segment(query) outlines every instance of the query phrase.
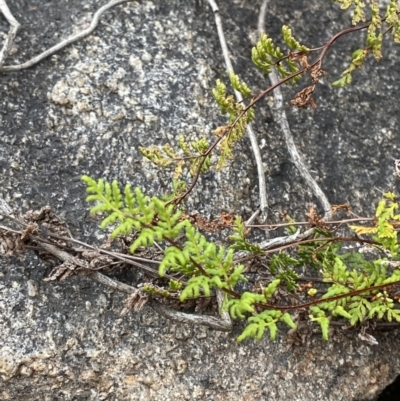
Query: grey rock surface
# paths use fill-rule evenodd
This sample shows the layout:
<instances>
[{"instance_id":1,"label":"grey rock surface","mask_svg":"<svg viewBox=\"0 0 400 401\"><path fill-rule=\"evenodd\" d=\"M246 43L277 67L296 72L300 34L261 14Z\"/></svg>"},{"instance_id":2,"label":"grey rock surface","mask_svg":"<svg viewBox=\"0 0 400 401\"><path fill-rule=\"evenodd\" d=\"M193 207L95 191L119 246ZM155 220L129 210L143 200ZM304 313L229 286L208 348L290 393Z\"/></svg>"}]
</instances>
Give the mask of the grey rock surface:
<instances>
[{"instance_id":1,"label":"grey rock surface","mask_svg":"<svg viewBox=\"0 0 400 401\"><path fill-rule=\"evenodd\" d=\"M235 343L242 326L236 325L232 334L170 322L148 309L120 318L122 296L87 279L75 277L59 283L43 283L51 268L31 253L22 260L0 258L0 400L222 400L365 401L374 399L400 373L400 357L396 331L377 334L378 347L363 343L355 333L335 332L327 344L316 332L299 345L291 345L283 334L273 343L267 337L260 342ZM217 78L227 79L212 13L205 0L140 1L123 4L107 12L93 34L32 68L16 73L0 74L0 195L11 205L25 210L49 205L67 221L74 236L90 243L99 243L107 237L88 216L81 174L133 183L153 195L165 190L170 179L143 159L136 147L175 141L181 133L190 140L204 136L213 137L213 129L224 123L210 92ZM370 213L383 190L398 190L393 166L399 155L399 51L388 39L380 64L371 61L354 76L354 85L335 91L330 85L348 65L350 53L364 43L362 34L341 40L329 53L324 68L329 72L316 91L317 110L293 110L288 104L296 89L284 88L289 120L297 145L311 171L333 204L349 202L356 213ZM22 62L88 25L94 11L102 4L91 0L28 1L16 0L8 5L24 28L19 34L8 64ZM266 167L269 203L273 210L286 210L299 219L310 204L316 202L289 159L280 130L274 119L271 97L260 103L255 127ZM248 139L244 139L237 148L234 162L221 172L204 175L187 205L210 218L226 210L248 218L258 203L257 177ZM291 24L297 37L309 46L318 46L349 23L349 16L329 1L283 2L272 0L269 5L266 26L271 36L277 37L282 24ZM256 89L268 87L268 82L250 61L250 50L256 35L259 1L220 1L221 12L235 69ZM0 17L0 40L9 28ZM134 285L136 276L130 273L129 280Z\"/></svg>"}]
</instances>

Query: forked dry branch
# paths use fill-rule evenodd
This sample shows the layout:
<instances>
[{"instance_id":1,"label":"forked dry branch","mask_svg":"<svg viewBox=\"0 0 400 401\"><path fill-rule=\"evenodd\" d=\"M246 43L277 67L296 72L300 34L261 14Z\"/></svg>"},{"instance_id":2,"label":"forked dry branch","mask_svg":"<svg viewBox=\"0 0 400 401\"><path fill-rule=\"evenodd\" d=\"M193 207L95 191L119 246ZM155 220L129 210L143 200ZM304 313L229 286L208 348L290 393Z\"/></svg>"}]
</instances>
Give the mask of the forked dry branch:
<instances>
[{"instance_id":1,"label":"forked dry branch","mask_svg":"<svg viewBox=\"0 0 400 401\"><path fill-rule=\"evenodd\" d=\"M5 50L4 54L0 53L0 72L9 72L18 71L29 68L71 44L80 40L92 33L98 25L101 17L107 10L117 5L134 0L113 0L98 9L93 16L92 20L89 27L62 41L24 63L16 65L11 65L1 66L8 55L15 37L20 26L20 25L14 18L10 12L5 1L6 0L0 0L0 12L1 10L11 26L9 35L3 47Z\"/></svg>"}]
</instances>

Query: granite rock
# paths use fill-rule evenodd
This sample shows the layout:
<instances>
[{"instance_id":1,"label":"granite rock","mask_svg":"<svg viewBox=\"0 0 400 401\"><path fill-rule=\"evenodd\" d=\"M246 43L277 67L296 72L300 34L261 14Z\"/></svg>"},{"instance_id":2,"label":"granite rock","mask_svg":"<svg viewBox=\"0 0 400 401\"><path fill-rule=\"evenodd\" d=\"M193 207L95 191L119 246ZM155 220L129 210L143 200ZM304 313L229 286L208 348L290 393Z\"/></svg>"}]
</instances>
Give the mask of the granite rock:
<instances>
[{"instance_id":1,"label":"granite rock","mask_svg":"<svg viewBox=\"0 0 400 401\"><path fill-rule=\"evenodd\" d=\"M283 334L275 341L236 343L241 327L239 323L231 334L172 322L147 309L121 318L123 296L78 276L59 283L44 283L50 267L30 253L21 260L0 258L0 400L216 400L372 401L400 372L400 355L395 331L377 334L378 346L363 343L356 333L336 331L329 342L322 341L318 332L305 338L301 345L291 344ZM213 138L213 129L224 123L210 93L217 78L227 79L212 13L206 0L130 1L106 12L95 32L32 68L19 72L0 75L0 195L13 207L32 210L48 204L67 222L74 236L90 243L101 243L107 236L88 215L81 174L133 183L153 195L166 190L170 177L144 160L137 147L176 142L179 135L185 135L188 141L204 136ZM356 213L370 213L383 190L398 190L393 161L399 157L399 119L398 94L400 78L398 49L388 39L380 63L371 61L354 76L354 85L335 91L330 85L349 64L349 54L363 44L362 34L340 40L328 54L324 67L328 72L316 90L317 109L295 110L288 104L296 89L284 88L288 117L297 145L311 172L333 205L349 202ZM22 26L7 64L20 63L87 26L99 4L93 0L61 0L57 1L17 0L8 5ZM309 204L317 202L291 163L273 109L271 96L259 104L255 126L265 163L269 205L274 210L288 210L294 217L302 217ZM186 207L210 218L225 210L246 217L258 206L257 176L248 138L237 146L234 161L224 171L207 173L200 180ZM315 48L349 23L349 16L329 1L283 2L271 0L265 25L271 36L278 37L281 24L290 24L299 40ZM221 13L235 69L255 90L267 87L269 82L250 62L250 49L257 36L258 0L220 2ZM9 26L0 17L0 40L4 39Z\"/></svg>"}]
</instances>

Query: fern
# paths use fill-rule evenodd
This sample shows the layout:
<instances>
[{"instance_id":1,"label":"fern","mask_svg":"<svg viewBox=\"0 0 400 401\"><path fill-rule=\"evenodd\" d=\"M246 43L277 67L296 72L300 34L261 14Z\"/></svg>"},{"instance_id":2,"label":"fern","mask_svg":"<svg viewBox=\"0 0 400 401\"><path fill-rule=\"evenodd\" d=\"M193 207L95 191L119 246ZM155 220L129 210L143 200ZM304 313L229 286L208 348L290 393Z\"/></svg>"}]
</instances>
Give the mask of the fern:
<instances>
[{"instance_id":1,"label":"fern","mask_svg":"<svg viewBox=\"0 0 400 401\"><path fill-rule=\"evenodd\" d=\"M392 258L397 257L399 247L397 241L397 232L392 223L400 220L400 214L395 213L399 206L393 193L389 192L384 194L383 198L379 203L376 212L377 221L375 226L371 227L359 226L350 226L350 228L360 235L367 234L374 234L373 239L377 242L382 245L384 249L390 252Z\"/></svg>"},{"instance_id":2,"label":"fern","mask_svg":"<svg viewBox=\"0 0 400 401\"><path fill-rule=\"evenodd\" d=\"M332 83L333 87L343 87L351 83L352 81L352 75L351 75L354 71L362 66L365 60L368 53L368 52L362 49L357 49L359 50L354 51L352 55L352 60L351 64L342 74L342 78Z\"/></svg>"},{"instance_id":3,"label":"fern","mask_svg":"<svg viewBox=\"0 0 400 401\"><path fill-rule=\"evenodd\" d=\"M160 148L155 146L145 147L139 147L139 152L154 164L162 168L168 168L174 166L173 181L183 183L179 180L184 171L184 167L188 168L191 175L196 175L199 169L203 173L209 170L211 163L210 156L203 156L209 148L209 144L204 137L189 144L188 144L184 136L182 134L178 139L178 143L179 149L175 149L168 143L164 145Z\"/></svg>"},{"instance_id":4,"label":"fern","mask_svg":"<svg viewBox=\"0 0 400 401\"><path fill-rule=\"evenodd\" d=\"M238 338L239 343L247 338L255 338L259 340L263 337L266 328L269 330L271 340L275 340L278 330L277 323L280 322L286 323L290 328L295 329L297 328L296 324L294 323L290 314L275 310L267 310L257 315L252 317L251 316L248 320L250 323Z\"/></svg>"},{"instance_id":5,"label":"fern","mask_svg":"<svg viewBox=\"0 0 400 401\"><path fill-rule=\"evenodd\" d=\"M272 39L264 33L261 36L259 41L252 50L252 60L255 65L261 69L264 73L269 74L273 66L282 78L285 78L294 73L298 72L299 69L297 65L290 57L286 57L279 47L275 46ZM289 27L283 25L282 30L283 38L286 44L291 48L299 52L307 53L309 49L295 40ZM301 76L298 75L292 78L288 83L293 84L297 83Z\"/></svg>"},{"instance_id":6,"label":"fern","mask_svg":"<svg viewBox=\"0 0 400 401\"><path fill-rule=\"evenodd\" d=\"M269 266L271 274L285 284L288 291L292 291L296 289L297 285L298 275L292 267L295 267L299 265L299 261L291 256L285 252L280 252L273 255L269 263Z\"/></svg>"},{"instance_id":7,"label":"fern","mask_svg":"<svg viewBox=\"0 0 400 401\"><path fill-rule=\"evenodd\" d=\"M395 43L400 43L400 24L398 14L400 10L397 0L390 0L385 15L380 15L379 6L379 2L375 0L370 3L370 11L371 15L366 40L367 46L363 49L359 49L353 52L350 66L342 74L342 78L334 82L332 86L339 87L344 87L352 82L352 73L363 65L368 54L372 54L378 62L382 57L382 43L385 32L393 32L393 38ZM341 4L341 9L346 9L353 5L353 14L352 21L353 25L366 21L365 4L362 0L333 0ZM383 19L386 22L384 27L382 23Z\"/></svg>"},{"instance_id":8,"label":"fern","mask_svg":"<svg viewBox=\"0 0 400 401\"><path fill-rule=\"evenodd\" d=\"M329 298L357 291L380 286L384 284L398 281L400 275L397 269L388 277L387 267L389 260L384 257L371 262L364 259L359 253L347 253L336 256L332 267L324 269L323 273L325 281L334 282L321 298ZM374 318L381 319L385 317L390 321L394 319L399 321L399 311L395 309L393 300L388 297L386 293L374 290L363 292L362 296L358 295L354 296L344 297L336 302L321 303L317 308L309 308L315 312L311 319L329 326L329 318L327 321L326 311L333 316L340 316L348 319L350 324L362 323L367 318ZM375 234L372 238L390 253L390 258L397 256L398 247L397 240L397 233L390 221L399 221L400 215L394 214L398 207L394 194L385 192L383 199L379 202L376 212L377 221L375 227L350 226L358 235Z\"/></svg>"},{"instance_id":9,"label":"fern","mask_svg":"<svg viewBox=\"0 0 400 401\"><path fill-rule=\"evenodd\" d=\"M233 243L228 249L210 242L172 205L156 197L150 198L137 188L133 192L128 184L122 191L117 182L108 183L101 179L97 181L83 175L82 180L87 184L87 201L96 202L90 212L105 214L100 227L113 226L112 236L125 235L137 230L138 236L129 249L133 253L140 247L152 247L156 241L166 243L164 254L159 267L159 274L163 277L169 271L178 273L186 277L186 284L169 280L168 288L162 289L147 285L145 291L155 296L167 297L179 291L179 301L211 295L214 289L226 291L223 306L234 319L247 319L248 324L238 339L255 338L260 339L267 329L272 339L277 336L278 323L282 322L292 328L296 327L289 313L284 313L276 303L275 295L279 288L286 287L287 292L296 293L298 289L296 269L306 266L313 266L321 271L326 286L320 298L311 303L309 319L320 325L324 339L328 339L330 320L343 319L353 326L369 319L392 321L400 321L400 310L396 308L395 301L384 287L400 281L400 270L393 261L398 255L397 232L394 225L400 218L396 212L399 207L394 193L385 193L376 210L376 219L373 226L349 226L359 235L371 235L377 244L384 252L384 256L371 261L358 252L343 252L340 241L334 241L331 232L316 228L313 241L301 245L297 253L289 254L285 251L276 252L271 258L268 265L272 279L266 287L245 291L241 294L235 292L237 285L247 281L244 271L245 266L234 262L234 252L245 250L256 256L262 256L262 250L247 240L245 225L239 217L235 217L234 234L229 238ZM313 288L307 292L311 297L320 291ZM395 268L389 268L393 264Z\"/></svg>"},{"instance_id":10,"label":"fern","mask_svg":"<svg viewBox=\"0 0 400 401\"><path fill-rule=\"evenodd\" d=\"M390 2L388 5L385 16L386 20L386 23L392 28L390 29L394 31L394 36L395 42L399 42L398 37L396 37L397 31L399 27L399 16L398 14L400 10L399 9L398 1L396 0L390 0Z\"/></svg>"},{"instance_id":11,"label":"fern","mask_svg":"<svg viewBox=\"0 0 400 401\"><path fill-rule=\"evenodd\" d=\"M224 308L228 310L230 314L233 319L239 318L241 319L245 318L245 313L251 313L255 312L254 304L257 303L265 302L265 296L263 295L250 292L244 292L239 299L235 299L227 300L224 305Z\"/></svg>"},{"instance_id":12,"label":"fern","mask_svg":"<svg viewBox=\"0 0 400 401\"><path fill-rule=\"evenodd\" d=\"M329 318L325 315L325 311L321 309L317 306L312 306L311 305L310 310L312 313L309 317L311 321L313 321L319 324L321 328L322 334L323 339L327 341L329 338L329 326L330 322Z\"/></svg>"},{"instance_id":13,"label":"fern","mask_svg":"<svg viewBox=\"0 0 400 401\"><path fill-rule=\"evenodd\" d=\"M188 220L181 220L181 212L175 211L173 205L168 205L156 197L150 198L146 196L136 187L134 196L128 184L125 188L125 194L124 198L116 181L110 184L101 179L96 181L86 175L81 178L87 185L87 192L91 194L87 198L88 203L94 201L98 203L91 209L91 214L101 212L110 214L102 220L101 227L104 228L118 221L119 223L112 233L113 237L130 234L134 229L140 233L131 246L129 251L133 253L140 247L151 247L156 242L168 241L169 243L183 233L186 239L182 247L174 244L165 249L163 259L160 263L159 270L160 276L164 276L168 270L179 272L188 276L192 275L182 292L180 297L183 302L187 297L196 298L202 293L209 297L212 288L226 288L231 289L240 281L247 281L242 273L245 266L241 265L233 266L233 249L227 250L223 246L218 247L213 243L211 243L192 226Z\"/></svg>"},{"instance_id":14,"label":"fern","mask_svg":"<svg viewBox=\"0 0 400 401\"><path fill-rule=\"evenodd\" d=\"M248 87L247 84L241 81L240 80L238 76L234 74L235 73L231 71L229 74L229 77L232 87L239 92L244 96L248 96L251 95L251 91Z\"/></svg>"},{"instance_id":15,"label":"fern","mask_svg":"<svg viewBox=\"0 0 400 401\"><path fill-rule=\"evenodd\" d=\"M258 245L254 245L247 241L246 236L246 229L242 219L238 216L235 217L234 224L232 228L235 234L230 236L229 235L229 240L234 243L229 248L235 251L238 250L247 251L252 253L257 254L261 253L261 249Z\"/></svg>"},{"instance_id":16,"label":"fern","mask_svg":"<svg viewBox=\"0 0 400 401\"><path fill-rule=\"evenodd\" d=\"M97 182L88 176L82 176L82 180L87 184L87 191L90 195L86 198L86 202L98 202L95 206L91 208L90 213L93 214L101 212L109 215L103 219L101 225L103 229L112 224L117 223L117 227L113 231L111 235L114 238L119 235L129 235L134 229L139 231L139 236L132 245L130 249L132 253L139 247L153 245L155 240L159 242L166 238L175 238L186 225L187 221L179 221L181 216L181 212L175 212L172 204L167 207L166 203L155 197L151 199L143 194L139 188L136 188L133 195L129 185L125 186L123 198L120 188L115 180L111 185L100 178Z\"/></svg>"},{"instance_id":17,"label":"fern","mask_svg":"<svg viewBox=\"0 0 400 401\"><path fill-rule=\"evenodd\" d=\"M122 191L117 182L108 183L101 179L96 181L86 175L81 178L87 184L88 202L97 202L90 212L105 214L100 227L113 226L112 237L129 234L135 230L138 235L129 248L132 254L142 247L152 247L156 243L163 243L164 253L159 268L159 275L164 277L167 272L178 273L185 278L184 283L169 280L168 289L163 290L146 287L148 292L154 295L163 296L179 291L179 299L183 301L201 296L210 296L215 288L225 292L223 306L234 319L247 319L248 324L237 340L241 341L249 337L260 339L268 329L272 340L276 337L279 321L295 329L291 315L283 312L287 307L279 305L276 293L296 294L299 290L297 271L312 267L321 273L325 285L317 289L308 287L308 295L313 297L320 292L322 296L308 303L311 320L320 325L324 339L328 339L330 320L343 319L353 326L369 319L393 321L400 321L400 312L390 291L390 284L400 282L400 270L395 262L400 256L396 229L400 216L396 212L399 206L394 194L387 192L377 206L375 222L368 226L349 226L359 236L371 236L377 251L381 253L373 262L356 251L344 252L341 241L336 239L321 219L310 216L310 226L315 227L313 240L301 243L295 251L279 250L267 257L269 285L256 288L249 286L243 292L243 284L247 281L244 265L235 263L234 256L237 251L245 251L258 258L264 257L264 251L246 238L246 227L240 218L236 216L230 248L212 243L194 227L171 202L186 191L186 183L180 179L187 171L195 177L211 168L211 150L218 148L215 169L221 169L232 156L235 145L243 136L248 125L254 118L254 104L266 94L268 89L256 97L245 82L232 72L228 75L231 87L245 97L252 98L248 106L235 100L221 80L217 80L212 94L223 115L227 115L227 125L217 128L215 133L218 138L211 147L205 138L188 143L184 136L179 136L177 149L167 143L161 147L140 148L141 153L152 162L163 168L174 168L172 184L173 193L162 198L146 196L138 187L133 192L128 184ZM310 66L306 58L312 51L294 38L290 27L282 26L283 40L290 50L286 54L264 33L252 51L253 63L267 74L275 67L282 80L295 84L305 72L310 72L312 84L298 93L292 103L302 107L315 104L311 97L320 76L326 73L321 70L321 59ZM382 57L382 43L385 32L393 32L395 42L400 41L399 7L396 1L390 0L384 18L380 14L378 2L373 0L370 6L370 20L365 47L353 51L350 65L333 85L344 86L352 82L352 73L363 66L368 55L372 53L377 61ZM343 9L352 8L352 23L356 24L367 19L365 4L360 0L336 0ZM293 224L288 231L297 231Z\"/></svg>"},{"instance_id":18,"label":"fern","mask_svg":"<svg viewBox=\"0 0 400 401\"><path fill-rule=\"evenodd\" d=\"M236 142L240 140L243 136L247 126L254 118L254 110L250 107L245 113L242 103L234 101L233 95L228 95L226 87L220 80L216 80L216 86L213 90L214 97L223 115L228 114L228 126L218 128L216 132L216 136L222 136L222 139L219 143L218 149L220 153L216 168L218 170L222 168L226 164L227 160L232 158L232 151ZM239 77L232 73L230 73L230 78L233 88L237 90L247 97L251 92L247 85L239 80Z\"/></svg>"}]
</instances>

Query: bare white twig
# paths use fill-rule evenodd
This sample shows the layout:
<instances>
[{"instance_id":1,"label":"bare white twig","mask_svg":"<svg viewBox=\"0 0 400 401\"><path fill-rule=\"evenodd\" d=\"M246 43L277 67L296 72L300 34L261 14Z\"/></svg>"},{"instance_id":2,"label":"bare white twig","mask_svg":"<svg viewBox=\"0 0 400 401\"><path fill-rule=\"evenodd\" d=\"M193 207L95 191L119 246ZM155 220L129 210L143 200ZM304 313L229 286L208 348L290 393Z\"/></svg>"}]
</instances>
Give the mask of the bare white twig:
<instances>
[{"instance_id":1,"label":"bare white twig","mask_svg":"<svg viewBox=\"0 0 400 401\"><path fill-rule=\"evenodd\" d=\"M93 16L90 26L77 34L70 37L61 42L28 61L22 64L16 65L4 66L0 68L0 72L6 72L19 71L23 69L28 68L38 63L44 59L52 55L63 48L83 38L93 32L97 26L99 22L101 15L106 11L111 8L115 6L133 0L113 0L108 3L99 9ZM4 12L1 6L5 0L0 0L0 6L0 10Z\"/></svg>"},{"instance_id":2,"label":"bare white twig","mask_svg":"<svg viewBox=\"0 0 400 401\"><path fill-rule=\"evenodd\" d=\"M306 233L300 234L300 230L297 230L294 234L283 237L279 237L275 238L262 242L259 246L263 249L268 249L275 246L279 246L287 244L292 242L298 239L308 236L310 233L308 233L309 229Z\"/></svg>"},{"instance_id":3,"label":"bare white twig","mask_svg":"<svg viewBox=\"0 0 400 401\"><path fill-rule=\"evenodd\" d=\"M268 206L267 197L267 192L265 178L265 174L260 149L258 145L256 136L252 128L251 124L249 124L246 129L248 135L250 139L251 144L257 167L259 187L260 208L265 220ZM218 7L215 0L208 0L208 2L213 11L217 28L220 44L222 51L225 64L228 74L234 71L230 58L229 50L226 42ZM235 90L235 96L238 102L243 102L243 97L241 93Z\"/></svg>"},{"instance_id":4,"label":"bare white twig","mask_svg":"<svg viewBox=\"0 0 400 401\"><path fill-rule=\"evenodd\" d=\"M9 30L8 35L0 52L0 69L11 50L13 42L20 27L20 25L14 17L9 9L5 0L0 0L0 10L10 25L10 29Z\"/></svg>"},{"instance_id":5,"label":"bare white twig","mask_svg":"<svg viewBox=\"0 0 400 401\"><path fill-rule=\"evenodd\" d=\"M261 211L260 209L259 209L255 211L246 222L245 225L251 225L253 221L257 218Z\"/></svg>"},{"instance_id":6,"label":"bare white twig","mask_svg":"<svg viewBox=\"0 0 400 401\"><path fill-rule=\"evenodd\" d=\"M283 105L283 97L279 86L273 90L275 105L275 116L283 132L289 153L293 162L306 182L320 202L324 210L324 219L329 220L332 215L331 205L326 196L315 180L310 174L306 166L296 148L286 115ZM265 30L264 26L267 7L269 0L264 0L260 10L258 22L258 32L260 36ZM278 82L278 78L274 69L273 68L269 76L272 86Z\"/></svg>"}]
</instances>

